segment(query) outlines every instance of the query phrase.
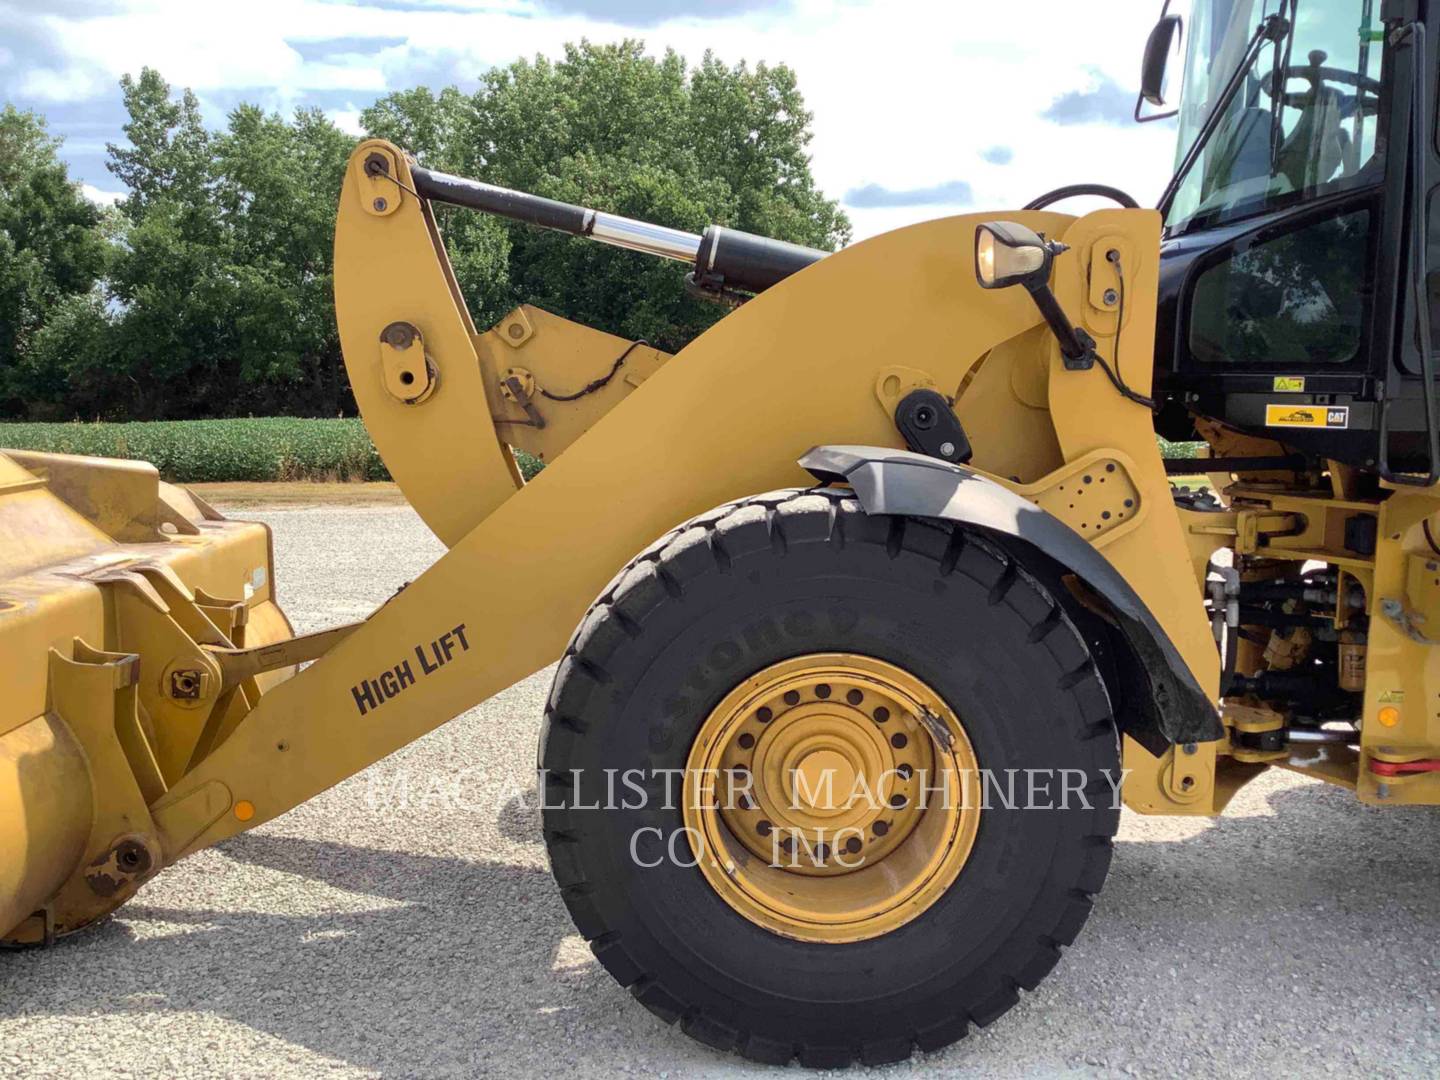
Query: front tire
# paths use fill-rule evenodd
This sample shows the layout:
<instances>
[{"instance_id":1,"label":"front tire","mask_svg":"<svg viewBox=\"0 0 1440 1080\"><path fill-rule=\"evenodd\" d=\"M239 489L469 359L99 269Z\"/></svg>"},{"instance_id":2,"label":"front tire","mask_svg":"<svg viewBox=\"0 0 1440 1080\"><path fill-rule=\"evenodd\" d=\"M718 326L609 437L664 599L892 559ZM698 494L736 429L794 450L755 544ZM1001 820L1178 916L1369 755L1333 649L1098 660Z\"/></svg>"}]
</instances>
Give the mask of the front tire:
<instances>
[{"instance_id":1,"label":"front tire","mask_svg":"<svg viewBox=\"0 0 1440 1080\"><path fill-rule=\"evenodd\" d=\"M558 670L546 712L539 757L545 778L545 833L553 871L577 927L607 970L651 1011L708 1044L766 1062L827 1066L894 1061L948 1044L1001 1015L1048 973L1084 923L1107 874L1118 813L1112 782L1119 779L1118 749L1109 700L1082 637L1050 592L1003 549L973 531L925 520L867 516L848 491L811 490L774 493L716 508L658 540L619 574L582 622ZM714 731L714 713L745 682L813 657L861 657L852 668L902 672L950 709L987 780L994 779L958 870L941 893L916 900L907 916L829 937L755 915L699 864L690 844L673 842L686 826L683 775L702 731ZM1045 776L1051 809L1023 809L1027 791L1012 805L1003 784L1013 776ZM1057 777L1072 777L1063 806L1055 799ZM843 730L843 709L821 710ZM814 904L814 877L797 907Z\"/></svg>"}]
</instances>

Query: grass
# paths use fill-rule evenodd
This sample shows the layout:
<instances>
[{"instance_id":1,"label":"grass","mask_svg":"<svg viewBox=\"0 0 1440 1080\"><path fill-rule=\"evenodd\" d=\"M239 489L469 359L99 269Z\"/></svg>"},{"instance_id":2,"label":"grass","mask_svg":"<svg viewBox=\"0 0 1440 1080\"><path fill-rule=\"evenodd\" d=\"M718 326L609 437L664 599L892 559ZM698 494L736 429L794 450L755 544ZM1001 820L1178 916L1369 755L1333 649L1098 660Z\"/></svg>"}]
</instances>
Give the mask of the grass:
<instances>
[{"instance_id":1,"label":"grass","mask_svg":"<svg viewBox=\"0 0 1440 1080\"><path fill-rule=\"evenodd\" d=\"M114 423L0 423L0 447L143 460L154 463L165 480L182 483L225 482L374 482L390 480L389 474L359 419L250 418L240 419ZM516 454L523 474L528 478L540 470L541 463L525 454Z\"/></svg>"}]
</instances>

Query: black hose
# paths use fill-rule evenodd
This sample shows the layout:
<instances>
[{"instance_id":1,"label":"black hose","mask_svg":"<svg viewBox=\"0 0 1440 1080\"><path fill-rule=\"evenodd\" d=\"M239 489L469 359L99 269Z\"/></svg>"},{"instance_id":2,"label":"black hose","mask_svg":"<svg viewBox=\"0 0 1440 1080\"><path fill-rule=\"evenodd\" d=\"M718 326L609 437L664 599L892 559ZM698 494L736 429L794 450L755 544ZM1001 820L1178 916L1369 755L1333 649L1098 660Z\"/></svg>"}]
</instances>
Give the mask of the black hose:
<instances>
[{"instance_id":1,"label":"black hose","mask_svg":"<svg viewBox=\"0 0 1440 1080\"><path fill-rule=\"evenodd\" d=\"M1128 209L1139 208L1139 203L1132 196L1120 189L1107 185L1095 183L1080 183L1065 186L1055 189L1040 196L1024 206L1024 210L1037 210L1068 198L1089 195L1107 198Z\"/></svg>"}]
</instances>

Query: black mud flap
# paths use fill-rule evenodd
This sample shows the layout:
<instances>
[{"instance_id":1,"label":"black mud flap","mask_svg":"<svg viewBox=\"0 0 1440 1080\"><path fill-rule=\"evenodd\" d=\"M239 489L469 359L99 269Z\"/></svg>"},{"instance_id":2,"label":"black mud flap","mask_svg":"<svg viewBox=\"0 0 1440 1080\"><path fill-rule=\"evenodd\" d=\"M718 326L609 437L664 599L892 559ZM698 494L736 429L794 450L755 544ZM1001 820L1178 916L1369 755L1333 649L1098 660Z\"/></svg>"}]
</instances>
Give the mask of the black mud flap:
<instances>
[{"instance_id":1,"label":"black mud flap","mask_svg":"<svg viewBox=\"0 0 1440 1080\"><path fill-rule=\"evenodd\" d=\"M1212 741L1224 737L1215 703L1200 685L1161 625L1122 575L1078 533L1030 501L965 467L908 451L866 446L819 446L807 452L797 462L820 481L849 484L867 513L939 519L967 524L1004 540L1018 541L1075 576L1104 601L1132 651L1154 707L1142 711L1150 722L1121 726L1157 756L1169 744Z\"/></svg>"}]
</instances>

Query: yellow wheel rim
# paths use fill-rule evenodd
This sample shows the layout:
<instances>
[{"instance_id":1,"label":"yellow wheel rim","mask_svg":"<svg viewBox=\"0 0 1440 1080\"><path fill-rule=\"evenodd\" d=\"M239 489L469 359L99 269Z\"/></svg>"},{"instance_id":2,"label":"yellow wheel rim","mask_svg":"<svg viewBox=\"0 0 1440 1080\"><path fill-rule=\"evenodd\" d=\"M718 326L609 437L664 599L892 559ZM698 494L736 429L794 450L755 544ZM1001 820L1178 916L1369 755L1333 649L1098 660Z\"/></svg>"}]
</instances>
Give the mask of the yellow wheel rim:
<instances>
[{"instance_id":1,"label":"yellow wheel rim","mask_svg":"<svg viewBox=\"0 0 1440 1080\"><path fill-rule=\"evenodd\" d=\"M685 773L683 811L692 852L708 882L740 915L783 936L815 942L856 942L888 933L924 912L953 885L968 857L978 829L981 803L976 758L963 726L949 705L924 682L891 663L855 654L811 654L775 664L735 687L706 718L691 748Z\"/></svg>"}]
</instances>

